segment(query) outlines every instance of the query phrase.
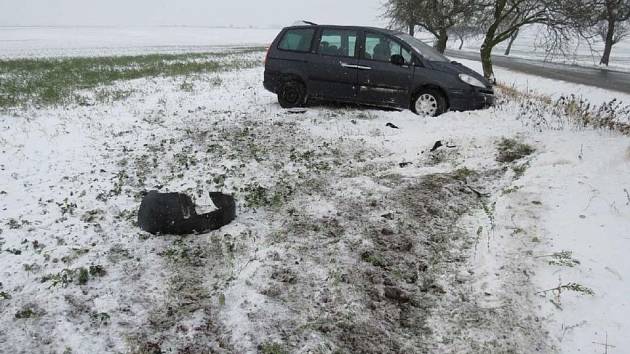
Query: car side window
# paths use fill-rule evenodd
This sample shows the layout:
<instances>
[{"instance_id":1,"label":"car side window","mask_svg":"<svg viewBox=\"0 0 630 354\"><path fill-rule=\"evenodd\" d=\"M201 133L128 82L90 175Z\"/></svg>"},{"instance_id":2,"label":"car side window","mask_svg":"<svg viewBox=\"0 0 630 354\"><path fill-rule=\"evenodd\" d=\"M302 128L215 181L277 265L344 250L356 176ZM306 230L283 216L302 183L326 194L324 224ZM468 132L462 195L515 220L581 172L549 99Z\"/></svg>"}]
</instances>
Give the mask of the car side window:
<instances>
[{"instance_id":1,"label":"car side window","mask_svg":"<svg viewBox=\"0 0 630 354\"><path fill-rule=\"evenodd\" d=\"M312 40L314 36L315 29L291 29L286 31L279 43L278 48L282 50L294 51L301 52L310 52Z\"/></svg>"},{"instance_id":2,"label":"car side window","mask_svg":"<svg viewBox=\"0 0 630 354\"><path fill-rule=\"evenodd\" d=\"M356 53L357 40L358 36L357 31L347 30L325 29L322 32L319 44L318 52L323 55L328 55L344 57L354 57Z\"/></svg>"},{"instance_id":3,"label":"car side window","mask_svg":"<svg viewBox=\"0 0 630 354\"><path fill-rule=\"evenodd\" d=\"M386 62L390 62L392 55L401 55L405 60L405 64L410 64L412 60L412 53L406 49L398 42L384 35L373 33L366 33L365 44L365 50L364 57L367 59Z\"/></svg>"}]
</instances>

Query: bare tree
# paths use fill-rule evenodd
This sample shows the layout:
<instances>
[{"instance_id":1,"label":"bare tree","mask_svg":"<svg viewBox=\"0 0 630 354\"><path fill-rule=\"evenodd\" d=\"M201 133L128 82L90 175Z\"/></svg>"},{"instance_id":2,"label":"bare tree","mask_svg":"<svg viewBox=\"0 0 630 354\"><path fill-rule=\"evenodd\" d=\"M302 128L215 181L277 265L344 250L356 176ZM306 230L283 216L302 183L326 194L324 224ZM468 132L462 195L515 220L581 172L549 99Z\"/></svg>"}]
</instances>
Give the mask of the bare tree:
<instances>
[{"instance_id":1,"label":"bare tree","mask_svg":"<svg viewBox=\"0 0 630 354\"><path fill-rule=\"evenodd\" d=\"M630 37L630 21L625 22L620 22L616 24L614 30L610 31L610 26L605 23L600 22L599 27L598 33L602 39L605 43L605 49L604 53L600 62L602 64L609 65L610 55L612 51L612 47L620 42L626 38ZM610 36L610 32L612 32L612 37Z\"/></svg>"},{"instance_id":2,"label":"bare tree","mask_svg":"<svg viewBox=\"0 0 630 354\"><path fill-rule=\"evenodd\" d=\"M561 5L567 0L486 0L485 5L487 15L482 19L483 25L486 30L484 41L481 47L480 52L484 76L490 80L495 81L491 55L494 48L499 44L515 35L523 26L536 23L559 27L567 26L566 21L561 11Z\"/></svg>"},{"instance_id":3,"label":"bare tree","mask_svg":"<svg viewBox=\"0 0 630 354\"><path fill-rule=\"evenodd\" d=\"M385 5L385 16L391 19L390 25L397 27L405 26L410 28L412 24L420 27L428 31L436 37L435 48L442 53L445 51L449 35L449 30L455 27L463 24L476 12L478 4L480 0L388 0Z\"/></svg>"},{"instance_id":4,"label":"bare tree","mask_svg":"<svg viewBox=\"0 0 630 354\"><path fill-rule=\"evenodd\" d=\"M449 36L455 36L459 41L459 49L460 51L463 47L465 39L476 37L483 34L479 27L471 24L461 24L452 27L449 31Z\"/></svg>"},{"instance_id":5,"label":"bare tree","mask_svg":"<svg viewBox=\"0 0 630 354\"><path fill-rule=\"evenodd\" d=\"M604 48L604 52L599 64L609 65L610 58L613 46L618 43L624 38L630 34L630 25L626 22L630 20L630 0L600 0L598 3L598 10L601 10L600 20L596 26L597 32L601 37L605 44Z\"/></svg>"},{"instance_id":6,"label":"bare tree","mask_svg":"<svg viewBox=\"0 0 630 354\"><path fill-rule=\"evenodd\" d=\"M519 30L518 30L514 32L510 38L508 44L504 53L504 55L508 56L510 55L513 44L518 36L519 32Z\"/></svg>"},{"instance_id":7,"label":"bare tree","mask_svg":"<svg viewBox=\"0 0 630 354\"><path fill-rule=\"evenodd\" d=\"M563 12L570 21L572 26L581 37L590 40L594 37L599 37L604 43L604 51L600 61L601 64L608 65L612 51L614 45L618 43L630 34L630 0L576 0L564 4Z\"/></svg>"},{"instance_id":8,"label":"bare tree","mask_svg":"<svg viewBox=\"0 0 630 354\"><path fill-rule=\"evenodd\" d=\"M537 40L536 46L541 46L545 49L546 58L550 58L558 56L564 57L568 57L574 52L575 48L572 44L578 41L582 38L586 39L590 47L591 41L588 37L593 35L585 35L585 32L579 30L576 26L570 25L567 26L552 26L541 28L539 30L539 35L543 35Z\"/></svg>"},{"instance_id":9,"label":"bare tree","mask_svg":"<svg viewBox=\"0 0 630 354\"><path fill-rule=\"evenodd\" d=\"M390 23L389 26L395 28L406 29L411 36L414 36L416 24L419 22L417 13L418 9L416 5L417 0L388 0L384 6L384 16L390 19Z\"/></svg>"}]
</instances>

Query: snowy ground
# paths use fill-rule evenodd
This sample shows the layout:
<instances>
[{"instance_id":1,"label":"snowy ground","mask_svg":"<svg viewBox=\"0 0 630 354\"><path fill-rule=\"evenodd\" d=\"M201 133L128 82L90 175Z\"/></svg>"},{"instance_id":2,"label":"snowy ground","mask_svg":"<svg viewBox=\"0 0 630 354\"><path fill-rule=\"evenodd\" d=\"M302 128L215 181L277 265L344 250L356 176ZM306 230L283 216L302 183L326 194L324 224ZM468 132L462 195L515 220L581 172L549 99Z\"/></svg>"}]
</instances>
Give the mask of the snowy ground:
<instances>
[{"instance_id":1,"label":"snowy ground","mask_svg":"<svg viewBox=\"0 0 630 354\"><path fill-rule=\"evenodd\" d=\"M630 248L630 139L616 132L579 126L575 117L581 111L576 103L558 104L559 95L582 94L598 106L614 99L629 101L624 95L497 70L505 85L497 108L473 112L450 112L438 118L421 118L410 113L321 105L297 115L283 110L261 85L262 67L190 77L155 77L116 83L113 88L132 92L122 100L6 112L0 119L0 352L115 353L283 352L448 353L524 352L603 353L607 335L610 354L630 349L629 266L624 251ZM185 191L207 208L207 191L233 192L239 202L238 217L233 224L210 234L185 237L152 236L137 229L134 218L143 190ZM517 93L536 88L535 100ZM616 122L630 123L628 115L614 116ZM436 140L448 146L429 152ZM389 121L401 129L385 127Z\"/></svg>"}]
</instances>

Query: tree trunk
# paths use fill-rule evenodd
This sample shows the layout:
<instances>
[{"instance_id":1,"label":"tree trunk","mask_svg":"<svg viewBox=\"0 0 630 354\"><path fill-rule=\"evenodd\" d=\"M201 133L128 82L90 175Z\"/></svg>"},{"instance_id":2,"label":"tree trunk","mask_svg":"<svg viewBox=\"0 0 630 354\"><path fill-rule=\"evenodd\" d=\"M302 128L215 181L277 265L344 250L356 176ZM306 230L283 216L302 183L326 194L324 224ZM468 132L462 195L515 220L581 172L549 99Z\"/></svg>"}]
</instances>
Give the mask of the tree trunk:
<instances>
[{"instance_id":1,"label":"tree trunk","mask_svg":"<svg viewBox=\"0 0 630 354\"><path fill-rule=\"evenodd\" d=\"M609 20L608 23L607 32L605 40L605 46L603 55L601 59L600 64L608 66L609 64L610 57L614 43L615 20Z\"/></svg>"},{"instance_id":2,"label":"tree trunk","mask_svg":"<svg viewBox=\"0 0 630 354\"><path fill-rule=\"evenodd\" d=\"M485 41L481 47L480 53L481 57L482 64L484 77L493 83L497 83L494 76L492 60L491 55L493 47L492 44Z\"/></svg>"},{"instance_id":3,"label":"tree trunk","mask_svg":"<svg viewBox=\"0 0 630 354\"><path fill-rule=\"evenodd\" d=\"M494 75L491 55L493 49L496 44L494 41L496 32L499 25L498 21L494 20L496 21L487 29L485 36L484 41L480 49L480 54L481 58L484 77L493 83L497 83ZM505 0L498 5L505 5ZM495 14L495 18L499 15Z\"/></svg>"},{"instance_id":4,"label":"tree trunk","mask_svg":"<svg viewBox=\"0 0 630 354\"><path fill-rule=\"evenodd\" d=\"M414 24L410 24L409 23L408 28L409 35L413 37L415 34L415 26Z\"/></svg>"},{"instance_id":5,"label":"tree trunk","mask_svg":"<svg viewBox=\"0 0 630 354\"><path fill-rule=\"evenodd\" d=\"M519 30L518 30L514 32L514 33L510 38L508 45L504 54L507 56L509 56L512 48L512 46L517 37L519 33Z\"/></svg>"},{"instance_id":6,"label":"tree trunk","mask_svg":"<svg viewBox=\"0 0 630 354\"><path fill-rule=\"evenodd\" d=\"M448 34L446 30L442 29L440 29L438 34L439 34L435 47L440 53L444 53L445 51L448 39Z\"/></svg>"},{"instance_id":7,"label":"tree trunk","mask_svg":"<svg viewBox=\"0 0 630 354\"><path fill-rule=\"evenodd\" d=\"M460 40L459 50L462 50L464 43L464 38L463 36L459 38Z\"/></svg>"}]
</instances>

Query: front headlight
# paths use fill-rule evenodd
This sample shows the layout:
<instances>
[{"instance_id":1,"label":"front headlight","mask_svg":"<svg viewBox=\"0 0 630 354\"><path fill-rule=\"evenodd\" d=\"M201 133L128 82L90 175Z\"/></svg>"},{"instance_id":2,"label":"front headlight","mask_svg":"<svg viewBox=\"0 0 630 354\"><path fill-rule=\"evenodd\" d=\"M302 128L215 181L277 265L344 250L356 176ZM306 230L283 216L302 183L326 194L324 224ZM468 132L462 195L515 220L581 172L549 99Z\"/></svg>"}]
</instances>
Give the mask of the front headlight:
<instances>
[{"instance_id":1,"label":"front headlight","mask_svg":"<svg viewBox=\"0 0 630 354\"><path fill-rule=\"evenodd\" d=\"M487 87L479 80L467 74L459 74L459 76L460 80L472 86L483 88Z\"/></svg>"}]
</instances>

